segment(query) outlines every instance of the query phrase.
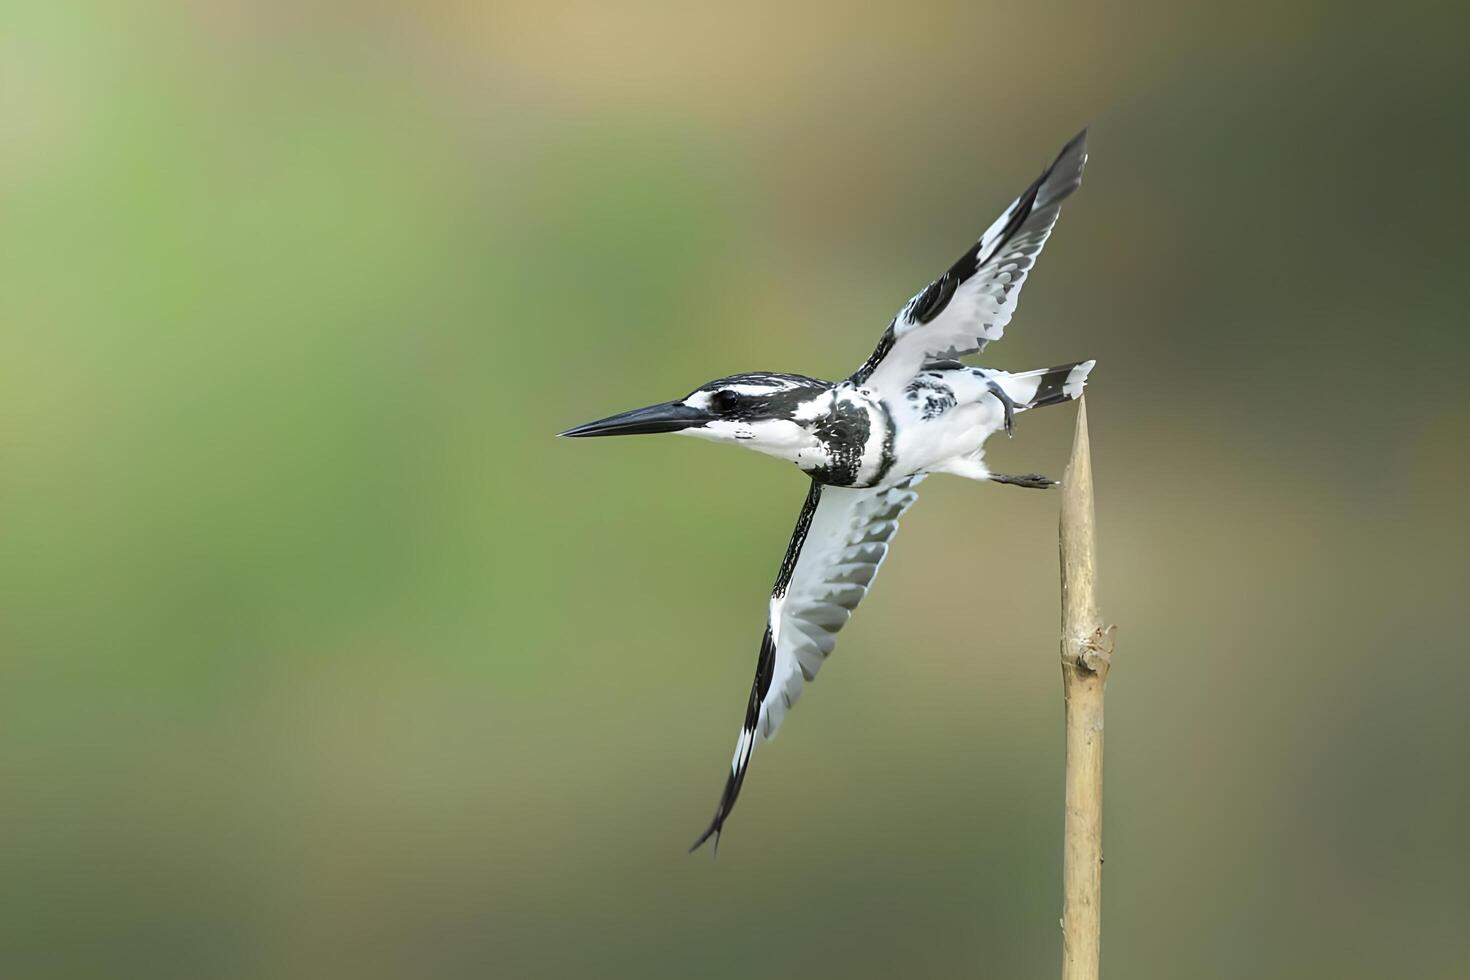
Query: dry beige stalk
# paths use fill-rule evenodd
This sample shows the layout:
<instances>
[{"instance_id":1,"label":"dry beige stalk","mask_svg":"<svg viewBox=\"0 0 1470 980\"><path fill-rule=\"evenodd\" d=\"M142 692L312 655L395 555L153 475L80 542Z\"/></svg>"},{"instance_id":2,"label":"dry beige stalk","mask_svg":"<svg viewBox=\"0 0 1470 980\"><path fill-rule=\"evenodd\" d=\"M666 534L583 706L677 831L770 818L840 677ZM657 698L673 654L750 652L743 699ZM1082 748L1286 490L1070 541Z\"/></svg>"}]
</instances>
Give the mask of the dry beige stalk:
<instances>
[{"instance_id":1,"label":"dry beige stalk","mask_svg":"<svg viewBox=\"0 0 1470 980\"><path fill-rule=\"evenodd\" d=\"M1065 701L1066 752L1063 875L1063 980L1098 980L1100 968L1100 893L1102 866L1102 777L1104 730L1104 691L1112 653L1111 628L1105 628L1098 611L1094 500L1085 399L1079 401L1072 455L1063 481L1060 522L1060 548L1063 609L1061 651Z\"/></svg>"}]
</instances>

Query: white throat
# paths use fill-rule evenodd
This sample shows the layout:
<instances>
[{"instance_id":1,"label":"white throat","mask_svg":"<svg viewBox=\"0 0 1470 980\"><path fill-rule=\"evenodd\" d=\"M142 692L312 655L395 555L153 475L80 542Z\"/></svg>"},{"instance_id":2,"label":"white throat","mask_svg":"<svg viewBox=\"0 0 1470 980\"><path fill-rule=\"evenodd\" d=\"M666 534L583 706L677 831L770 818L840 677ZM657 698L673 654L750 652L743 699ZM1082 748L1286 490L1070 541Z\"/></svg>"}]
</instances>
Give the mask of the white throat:
<instances>
[{"instance_id":1,"label":"white throat","mask_svg":"<svg viewBox=\"0 0 1470 980\"><path fill-rule=\"evenodd\" d=\"M819 441L800 423L783 419L762 420L715 420L698 427L682 430L679 434L716 442L731 443L791 462L795 463L804 451L809 452Z\"/></svg>"}]
</instances>

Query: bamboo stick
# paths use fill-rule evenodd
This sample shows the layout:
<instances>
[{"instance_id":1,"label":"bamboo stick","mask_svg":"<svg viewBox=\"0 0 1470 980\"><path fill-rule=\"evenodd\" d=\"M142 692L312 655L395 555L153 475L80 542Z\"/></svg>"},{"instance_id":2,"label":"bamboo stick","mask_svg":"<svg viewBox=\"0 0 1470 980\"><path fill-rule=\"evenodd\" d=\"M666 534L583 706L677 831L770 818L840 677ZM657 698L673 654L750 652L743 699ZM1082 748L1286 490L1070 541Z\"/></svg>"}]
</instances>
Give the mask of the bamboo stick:
<instances>
[{"instance_id":1,"label":"bamboo stick","mask_svg":"<svg viewBox=\"0 0 1470 980\"><path fill-rule=\"evenodd\" d=\"M1072 454L1063 482L1060 519L1060 551L1063 613L1061 645L1066 737L1062 931L1063 935L1063 980L1097 980L1100 970L1100 894L1102 863L1102 780L1105 685L1111 658L1111 630L1104 628L1098 608L1094 503L1089 439L1085 399L1079 402Z\"/></svg>"}]
</instances>

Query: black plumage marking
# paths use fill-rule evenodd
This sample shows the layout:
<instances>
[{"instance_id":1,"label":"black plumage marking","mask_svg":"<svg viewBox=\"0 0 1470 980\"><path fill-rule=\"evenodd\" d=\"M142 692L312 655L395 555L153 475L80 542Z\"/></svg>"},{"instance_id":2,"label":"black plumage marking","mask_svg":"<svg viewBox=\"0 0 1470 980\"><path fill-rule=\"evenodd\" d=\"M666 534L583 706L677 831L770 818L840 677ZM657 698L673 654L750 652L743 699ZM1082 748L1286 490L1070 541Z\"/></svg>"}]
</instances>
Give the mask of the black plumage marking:
<instances>
[{"instance_id":1,"label":"black plumage marking","mask_svg":"<svg viewBox=\"0 0 1470 980\"><path fill-rule=\"evenodd\" d=\"M951 387L934 375L919 375L907 385L905 390L907 399L918 404L921 417L927 421L936 419L955 406L957 400Z\"/></svg>"},{"instance_id":2,"label":"black plumage marking","mask_svg":"<svg viewBox=\"0 0 1470 980\"><path fill-rule=\"evenodd\" d=\"M864 363L850 378L851 383L861 386L866 383L878 366L891 350L896 341L895 320L890 324L881 337L877 346Z\"/></svg>"},{"instance_id":3,"label":"black plumage marking","mask_svg":"<svg viewBox=\"0 0 1470 980\"><path fill-rule=\"evenodd\" d=\"M884 440L880 449L880 459L876 474L871 482L875 485L880 484L886 477L891 470L896 461L894 450L895 427L891 413L886 402L880 399L877 404L882 413L884 430Z\"/></svg>"},{"instance_id":4,"label":"black plumage marking","mask_svg":"<svg viewBox=\"0 0 1470 980\"><path fill-rule=\"evenodd\" d=\"M832 382L804 375L775 372L746 372L716 379L700 386L699 390L714 391L734 384L769 385L773 390L790 387L815 387L824 389L832 386Z\"/></svg>"},{"instance_id":5,"label":"black plumage marking","mask_svg":"<svg viewBox=\"0 0 1470 980\"><path fill-rule=\"evenodd\" d=\"M798 407L834 387L832 382L800 375L771 373L749 373L730 376L713 381L695 390L711 392L711 411L720 418L736 421L751 421L769 418L791 417ZM744 385L769 389L758 393L741 393L727 390L731 385Z\"/></svg>"},{"instance_id":6,"label":"black plumage marking","mask_svg":"<svg viewBox=\"0 0 1470 980\"><path fill-rule=\"evenodd\" d=\"M758 658L757 674L752 689L751 701L745 724L745 730L753 732L757 723L759 706L769 691L774 675L774 640L771 626L768 622Z\"/></svg>"},{"instance_id":7,"label":"black plumage marking","mask_svg":"<svg viewBox=\"0 0 1470 980\"><path fill-rule=\"evenodd\" d=\"M1084 362L1075 362L1063 365L1046 369L1039 382L1036 392L1026 406L1032 408L1058 404L1069 400L1073 397L1066 393L1065 386L1074 369Z\"/></svg>"},{"instance_id":8,"label":"black plumage marking","mask_svg":"<svg viewBox=\"0 0 1470 980\"><path fill-rule=\"evenodd\" d=\"M800 552L808 533L822 494L822 484L813 481L800 513L772 591L773 598L783 597L788 589Z\"/></svg>"},{"instance_id":9,"label":"black plumage marking","mask_svg":"<svg viewBox=\"0 0 1470 980\"><path fill-rule=\"evenodd\" d=\"M1062 394L1063 386L1072 367L1070 366L1063 370L1053 369L1044 374L1040 380L1036 392L1027 407L1033 407L1051 404Z\"/></svg>"},{"instance_id":10,"label":"black plumage marking","mask_svg":"<svg viewBox=\"0 0 1470 980\"><path fill-rule=\"evenodd\" d=\"M812 431L826 451L827 463L807 471L813 478L823 483L841 486L855 485L863 460L863 451L869 438L871 423L868 412L859 404L838 398L827 415L817 421Z\"/></svg>"},{"instance_id":11,"label":"black plumage marking","mask_svg":"<svg viewBox=\"0 0 1470 980\"><path fill-rule=\"evenodd\" d=\"M970 260L970 272L961 274L955 270L959 265L947 271L931 283L921 292L912 305L909 312L909 320L916 323L927 323L940 313L948 304L959 284L974 273L973 259L978 250L978 244L965 254ZM961 257L961 263L965 262L965 257Z\"/></svg>"}]
</instances>

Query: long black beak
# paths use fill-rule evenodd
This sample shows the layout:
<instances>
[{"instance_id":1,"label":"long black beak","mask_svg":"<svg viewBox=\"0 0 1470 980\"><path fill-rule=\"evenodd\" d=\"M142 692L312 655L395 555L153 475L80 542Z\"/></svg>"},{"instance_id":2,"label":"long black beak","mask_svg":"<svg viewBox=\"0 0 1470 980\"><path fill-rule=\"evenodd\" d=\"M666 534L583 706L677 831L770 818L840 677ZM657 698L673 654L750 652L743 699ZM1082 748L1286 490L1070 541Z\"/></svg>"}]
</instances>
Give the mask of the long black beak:
<instances>
[{"instance_id":1,"label":"long black beak","mask_svg":"<svg viewBox=\"0 0 1470 980\"><path fill-rule=\"evenodd\" d=\"M569 437L584 437L675 432L710 421L714 417L702 410L689 407L679 401L672 401L625 412L571 428L558 434Z\"/></svg>"}]
</instances>

